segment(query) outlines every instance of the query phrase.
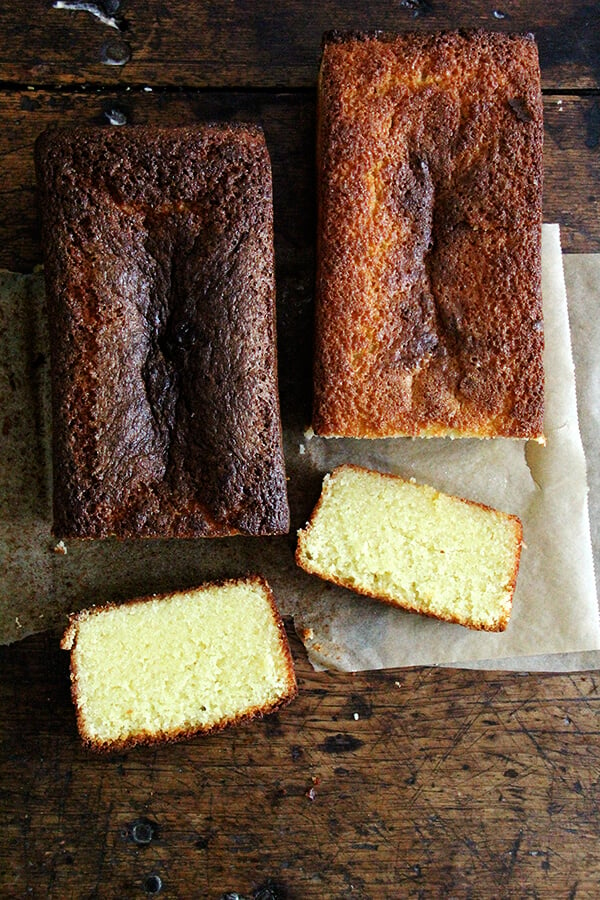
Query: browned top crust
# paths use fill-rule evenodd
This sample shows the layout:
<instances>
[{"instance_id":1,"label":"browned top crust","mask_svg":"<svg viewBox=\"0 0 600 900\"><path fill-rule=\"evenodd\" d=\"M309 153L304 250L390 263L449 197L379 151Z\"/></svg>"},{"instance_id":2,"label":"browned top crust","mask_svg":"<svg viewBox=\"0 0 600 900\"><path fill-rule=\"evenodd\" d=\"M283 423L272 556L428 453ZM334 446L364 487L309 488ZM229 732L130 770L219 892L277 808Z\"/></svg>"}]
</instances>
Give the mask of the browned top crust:
<instances>
[{"instance_id":1,"label":"browned top crust","mask_svg":"<svg viewBox=\"0 0 600 900\"><path fill-rule=\"evenodd\" d=\"M209 536L282 533L290 529L277 390L271 172L262 130L252 126L209 126L168 129L149 127L52 129L36 143L36 164L41 195L46 276L51 332L54 429L54 531L60 537Z\"/></svg>"},{"instance_id":2,"label":"browned top crust","mask_svg":"<svg viewBox=\"0 0 600 900\"><path fill-rule=\"evenodd\" d=\"M319 217L314 416L313 427L318 434L369 437L404 435L506 436L541 439L543 432L543 336L541 284L542 106L537 48L531 36L478 32L327 35L320 74L318 143Z\"/></svg>"}]
</instances>

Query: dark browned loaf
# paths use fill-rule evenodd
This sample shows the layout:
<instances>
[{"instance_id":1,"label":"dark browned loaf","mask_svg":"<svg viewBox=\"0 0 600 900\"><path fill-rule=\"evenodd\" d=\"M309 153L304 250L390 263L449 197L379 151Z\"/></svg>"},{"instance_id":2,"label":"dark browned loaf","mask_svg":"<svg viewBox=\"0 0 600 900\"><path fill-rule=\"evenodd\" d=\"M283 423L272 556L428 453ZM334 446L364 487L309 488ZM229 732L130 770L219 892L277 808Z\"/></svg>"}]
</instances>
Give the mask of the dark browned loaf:
<instances>
[{"instance_id":1,"label":"dark browned loaf","mask_svg":"<svg viewBox=\"0 0 600 900\"><path fill-rule=\"evenodd\" d=\"M401 435L500 436L543 439L543 334L541 288L542 106L537 49L533 37L480 32L330 35L325 42L320 77L318 141L319 219L314 420L314 431L325 436L379 437Z\"/></svg>"},{"instance_id":2,"label":"dark browned loaf","mask_svg":"<svg viewBox=\"0 0 600 900\"><path fill-rule=\"evenodd\" d=\"M50 314L54 429L54 529L57 536L212 536L283 533L290 529L277 387L271 170L263 132L254 126L200 126L168 129L144 127L55 129L43 134L36 144L36 163L42 210L46 281Z\"/></svg>"}]
</instances>

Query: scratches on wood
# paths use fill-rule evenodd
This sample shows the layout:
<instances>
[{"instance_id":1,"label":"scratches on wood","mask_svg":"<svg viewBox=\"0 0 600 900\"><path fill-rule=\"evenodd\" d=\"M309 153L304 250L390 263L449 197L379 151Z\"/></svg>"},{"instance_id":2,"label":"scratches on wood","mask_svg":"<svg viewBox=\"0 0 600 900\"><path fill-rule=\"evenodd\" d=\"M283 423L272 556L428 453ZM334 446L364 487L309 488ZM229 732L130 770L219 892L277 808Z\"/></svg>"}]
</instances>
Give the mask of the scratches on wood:
<instances>
[{"instance_id":1,"label":"scratches on wood","mask_svg":"<svg viewBox=\"0 0 600 900\"><path fill-rule=\"evenodd\" d=\"M246 896L269 878L281 881L291 897L399 896L397 891L465 896L476 884L479 896L518 893L520 884L535 885L550 896L567 896L573 885L582 897L600 878L597 846L600 757L596 742L598 703L591 676L523 677L490 673L404 670L401 691L396 688L397 672L334 677L313 673L295 645L302 690L296 703L280 714L274 731L261 722L231 733L162 748L144 748L112 758L92 758L79 746L67 692L59 687L65 676L59 649L42 635L0 652L6 676L0 684L0 729L13 737L4 744L1 775L6 804L22 812L8 824L0 866L0 883L24 894L28 884L52 888L49 896L105 896L109 884L128 896L139 890L148 874L157 874L173 896L217 896L234 889ZM149 844L137 844L125 836L132 822L148 820L157 828ZM37 710L35 727L17 739L19 717L36 704L41 691L52 701ZM353 719L351 697L367 698L371 715ZM589 866L575 875L570 862L585 853ZM10 850L17 839L22 854L17 865ZM315 802L306 799L307 785L315 785ZM578 727L564 725L566 716Z\"/></svg>"}]
</instances>

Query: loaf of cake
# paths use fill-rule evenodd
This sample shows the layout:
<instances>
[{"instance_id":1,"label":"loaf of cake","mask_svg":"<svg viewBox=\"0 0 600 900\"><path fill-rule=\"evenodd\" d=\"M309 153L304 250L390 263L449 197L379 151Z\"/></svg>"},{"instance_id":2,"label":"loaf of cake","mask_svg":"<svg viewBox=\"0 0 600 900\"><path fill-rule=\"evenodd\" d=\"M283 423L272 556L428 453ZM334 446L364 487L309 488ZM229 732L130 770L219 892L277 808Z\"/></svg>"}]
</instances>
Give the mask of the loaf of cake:
<instances>
[{"instance_id":1,"label":"loaf of cake","mask_svg":"<svg viewBox=\"0 0 600 900\"><path fill-rule=\"evenodd\" d=\"M296 559L298 565L308 572L354 591L402 608L479 630L504 631L509 620L521 553L522 527L518 518L477 503L440 493L432 487L351 465L343 465L325 477L321 497L306 528L299 532Z\"/></svg>"},{"instance_id":2,"label":"loaf of cake","mask_svg":"<svg viewBox=\"0 0 600 900\"><path fill-rule=\"evenodd\" d=\"M274 711L291 701L297 694L296 680L287 637L270 588L264 578L251 578L207 585L194 590L136 600L129 603L92 608L73 616L62 640L62 648L71 651L71 682L80 736L94 750L115 750L139 744L182 740L199 733L213 732Z\"/></svg>"},{"instance_id":3,"label":"loaf of cake","mask_svg":"<svg viewBox=\"0 0 600 900\"><path fill-rule=\"evenodd\" d=\"M44 132L35 147L42 216L46 283L50 318L54 431L54 530L57 537L183 537L286 533L289 525L277 382L271 169L262 130L246 125L206 125L180 128L101 127Z\"/></svg>"},{"instance_id":4,"label":"loaf of cake","mask_svg":"<svg viewBox=\"0 0 600 900\"><path fill-rule=\"evenodd\" d=\"M325 40L319 84L318 159L319 222L313 431L320 435L375 438L393 436L511 437L543 440L543 326L541 292L542 103L537 48L531 36L478 32L329 35Z\"/></svg>"}]
</instances>

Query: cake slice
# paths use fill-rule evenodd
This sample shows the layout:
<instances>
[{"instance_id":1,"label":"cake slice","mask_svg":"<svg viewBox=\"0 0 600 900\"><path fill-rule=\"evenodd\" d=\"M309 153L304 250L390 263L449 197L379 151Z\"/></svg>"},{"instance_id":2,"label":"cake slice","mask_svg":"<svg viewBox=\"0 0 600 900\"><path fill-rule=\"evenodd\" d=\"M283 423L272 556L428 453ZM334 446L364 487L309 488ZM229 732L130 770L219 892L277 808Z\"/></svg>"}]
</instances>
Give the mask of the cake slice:
<instances>
[{"instance_id":1,"label":"cake slice","mask_svg":"<svg viewBox=\"0 0 600 900\"><path fill-rule=\"evenodd\" d=\"M71 651L72 692L81 737L94 750L109 750L162 741L182 740L195 734L212 732L275 711L290 702L297 694L295 673L284 627L267 581L259 577L211 584L192 590L89 609L72 616L60 646Z\"/></svg>"},{"instance_id":2,"label":"cake slice","mask_svg":"<svg viewBox=\"0 0 600 900\"><path fill-rule=\"evenodd\" d=\"M42 214L45 272L50 324L53 414L54 532L58 537L217 537L241 533L255 535L287 533L289 520L277 381L272 189L270 160L262 131L254 125L230 124L172 128L140 127L52 129L36 142L36 162Z\"/></svg>"},{"instance_id":3,"label":"cake slice","mask_svg":"<svg viewBox=\"0 0 600 900\"><path fill-rule=\"evenodd\" d=\"M306 528L299 532L296 559L298 565L308 572L357 592L403 608L479 630L503 631L508 624L521 553L522 527L518 518L477 503L440 493L432 487L351 465L344 465L325 476L321 497Z\"/></svg>"},{"instance_id":4,"label":"cake slice","mask_svg":"<svg viewBox=\"0 0 600 900\"><path fill-rule=\"evenodd\" d=\"M542 168L542 100L537 49L532 36L462 31L442 33L366 34L331 34L325 42L320 73L317 163L319 212L313 429L317 435L374 438L396 436L510 437L543 440L543 329L541 283Z\"/></svg>"}]
</instances>

